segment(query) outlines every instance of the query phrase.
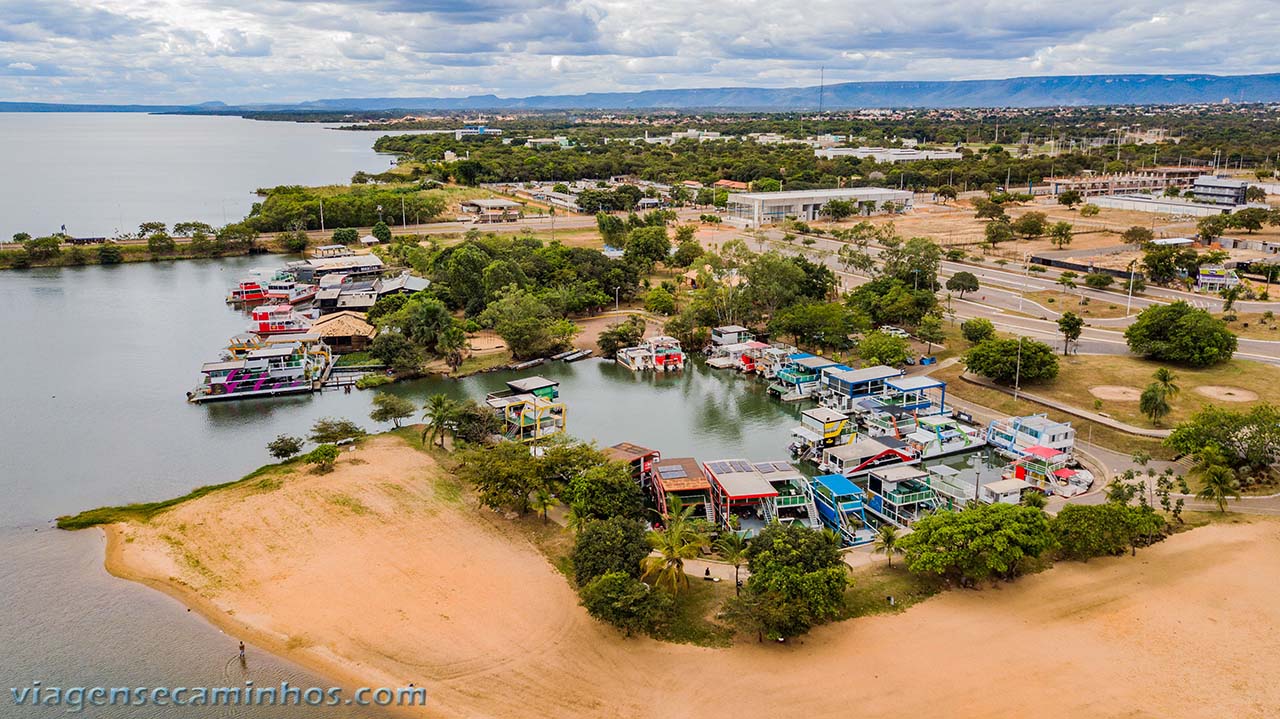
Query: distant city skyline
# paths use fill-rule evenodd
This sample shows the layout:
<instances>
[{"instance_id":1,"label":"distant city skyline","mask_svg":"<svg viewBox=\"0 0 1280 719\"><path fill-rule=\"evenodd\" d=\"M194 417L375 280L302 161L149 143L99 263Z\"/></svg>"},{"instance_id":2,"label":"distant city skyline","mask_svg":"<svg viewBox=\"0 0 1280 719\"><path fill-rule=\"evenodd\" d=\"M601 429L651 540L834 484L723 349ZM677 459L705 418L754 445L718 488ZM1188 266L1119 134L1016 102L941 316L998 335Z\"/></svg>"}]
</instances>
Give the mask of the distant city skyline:
<instances>
[{"instance_id":1,"label":"distant city skyline","mask_svg":"<svg viewBox=\"0 0 1280 719\"><path fill-rule=\"evenodd\" d=\"M557 94L735 86L790 87L817 84L824 67L827 84L852 81L989 79L1019 76L1131 73L1260 73L1280 70L1273 47L1280 30L1280 13L1262 3L1132 0L1121 7L1107 1L919 0L892 5L868 0L699 4L660 0L642 3L613 0L335 0L326 3L296 0L0 0L0 101L181 104L218 100L230 103L293 102L322 98Z\"/></svg>"}]
</instances>

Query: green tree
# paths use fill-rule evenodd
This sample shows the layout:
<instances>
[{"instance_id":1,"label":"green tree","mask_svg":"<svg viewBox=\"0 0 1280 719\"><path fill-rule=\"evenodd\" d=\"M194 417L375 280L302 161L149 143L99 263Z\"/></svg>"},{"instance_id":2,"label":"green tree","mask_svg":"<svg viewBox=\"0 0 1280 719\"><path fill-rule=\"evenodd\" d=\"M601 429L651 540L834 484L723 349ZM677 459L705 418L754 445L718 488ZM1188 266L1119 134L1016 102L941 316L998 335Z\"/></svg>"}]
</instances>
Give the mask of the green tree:
<instances>
[{"instance_id":1,"label":"green tree","mask_svg":"<svg viewBox=\"0 0 1280 719\"><path fill-rule=\"evenodd\" d=\"M865 365L883 365L896 366L902 364L910 355L909 346L906 340L880 331L875 331L866 334L858 344L858 354Z\"/></svg>"},{"instance_id":2,"label":"green tree","mask_svg":"<svg viewBox=\"0 0 1280 719\"><path fill-rule=\"evenodd\" d=\"M1068 504L1051 520L1051 526L1060 557L1070 560L1085 561L1093 557L1121 555L1138 540L1138 530L1145 530L1147 524L1154 524L1162 529L1165 522L1148 507L1108 501L1098 505Z\"/></svg>"},{"instance_id":3,"label":"green tree","mask_svg":"<svg viewBox=\"0 0 1280 719\"><path fill-rule=\"evenodd\" d=\"M961 323L961 330L962 334L967 341L975 345L987 340L995 337L995 328L992 322L985 318L972 318Z\"/></svg>"},{"instance_id":4,"label":"green tree","mask_svg":"<svg viewBox=\"0 0 1280 719\"><path fill-rule=\"evenodd\" d=\"M1198 499L1215 503L1219 512L1225 512L1228 499L1233 498L1240 499L1240 481L1227 462L1221 450L1216 445L1207 445L1198 453L1196 464L1192 471L1200 478L1201 488L1196 495Z\"/></svg>"},{"instance_id":5,"label":"green tree","mask_svg":"<svg viewBox=\"0 0 1280 719\"><path fill-rule=\"evenodd\" d=\"M1058 375L1059 363L1053 349L1045 344L1034 340L993 338L984 341L971 348L962 358L968 370L1002 384L1012 385L1019 381L1034 382L1054 379Z\"/></svg>"},{"instance_id":6,"label":"green tree","mask_svg":"<svg viewBox=\"0 0 1280 719\"><path fill-rule=\"evenodd\" d=\"M1150 419L1152 423L1158 426L1163 418L1172 411L1165 392L1161 385L1156 382L1151 382L1140 395L1139 404L1140 411Z\"/></svg>"},{"instance_id":7,"label":"green tree","mask_svg":"<svg viewBox=\"0 0 1280 719\"><path fill-rule=\"evenodd\" d=\"M371 235L379 241L379 243L386 244L391 242L392 234L388 226L383 221L379 221L371 227Z\"/></svg>"},{"instance_id":8,"label":"green tree","mask_svg":"<svg viewBox=\"0 0 1280 719\"><path fill-rule=\"evenodd\" d=\"M98 260L100 264L107 265L119 264L123 262L123 252L117 244L111 242L107 242L98 246Z\"/></svg>"},{"instance_id":9,"label":"green tree","mask_svg":"<svg viewBox=\"0 0 1280 719\"><path fill-rule=\"evenodd\" d=\"M627 230L624 221L620 218L603 211L596 213L597 227L606 245L620 247L624 244Z\"/></svg>"},{"instance_id":10,"label":"green tree","mask_svg":"<svg viewBox=\"0 0 1280 719\"><path fill-rule=\"evenodd\" d=\"M641 573L641 561L650 554L651 548L647 540L643 524L638 520L619 516L601 520L588 520L577 535L571 555L575 580L579 587L584 586L597 577L613 572L621 572L632 578L638 579Z\"/></svg>"},{"instance_id":11,"label":"green tree","mask_svg":"<svg viewBox=\"0 0 1280 719\"><path fill-rule=\"evenodd\" d=\"M527 359L548 355L568 346L578 329L572 322L554 317L550 308L532 292L515 286L509 286L484 311L480 317L481 323L492 326L495 331L507 344L516 359Z\"/></svg>"},{"instance_id":12,"label":"green tree","mask_svg":"<svg viewBox=\"0 0 1280 719\"><path fill-rule=\"evenodd\" d=\"M750 576L747 585L747 594L770 605L771 610L766 612L764 629L770 636L781 637L799 636L813 626L838 617L843 605L843 596L848 580L847 568L840 557L838 539L829 532L816 531L799 524L784 525L775 523L762 530L750 544L747 551Z\"/></svg>"},{"instance_id":13,"label":"green tree","mask_svg":"<svg viewBox=\"0 0 1280 719\"><path fill-rule=\"evenodd\" d=\"M643 493L626 464L617 462L609 462L591 467L573 477L570 481L566 493L569 505L580 517L588 519L608 519L614 517L637 519L644 517L644 502Z\"/></svg>"},{"instance_id":14,"label":"green tree","mask_svg":"<svg viewBox=\"0 0 1280 719\"><path fill-rule=\"evenodd\" d=\"M856 205L851 201L834 199L827 202L823 207L823 213L835 221L840 221L854 215L857 211Z\"/></svg>"},{"instance_id":15,"label":"green tree","mask_svg":"<svg viewBox=\"0 0 1280 719\"><path fill-rule=\"evenodd\" d=\"M941 318L935 314L930 314L923 317L917 327L916 335L919 340L925 341L927 346L926 350L927 354L932 354L932 346L935 344L940 344L944 343L946 338Z\"/></svg>"},{"instance_id":16,"label":"green tree","mask_svg":"<svg viewBox=\"0 0 1280 719\"><path fill-rule=\"evenodd\" d=\"M1167 446L1181 454L1198 454L1207 446L1212 446L1222 453L1230 467L1245 470L1246 475L1266 475L1272 465L1280 461L1280 408L1263 402L1243 413L1207 404L1187 421L1176 427L1165 441Z\"/></svg>"},{"instance_id":17,"label":"green tree","mask_svg":"<svg viewBox=\"0 0 1280 719\"><path fill-rule=\"evenodd\" d=\"M646 226L631 230L627 237L624 252L624 259L646 268L651 267L656 263L667 261L671 245L665 226Z\"/></svg>"},{"instance_id":18,"label":"green tree","mask_svg":"<svg viewBox=\"0 0 1280 719\"><path fill-rule=\"evenodd\" d=\"M676 309L674 296L663 287L659 286L653 288L646 293L645 298L645 309L650 312L665 315L671 315L675 313Z\"/></svg>"},{"instance_id":19,"label":"green tree","mask_svg":"<svg viewBox=\"0 0 1280 719\"><path fill-rule=\"evenodd\" d=\"M1142 226L1132 226L1121 234L1121 240L1126 244L1142 247L1154 240L1154 233L1149 229Z\"/></svg>"},{"instance_id":20,"label":"green tree","mask_svg":"<svg viewBox=\"0 0 1280 719\"><path fill-rule=\"evenodd\" d=\"M995 221L1003 221L1007 223L1007 216L1002 204L983 198L978 198L974 200L975 214L975 219L987 219Z\"/></svg>"},{"instance_id":21,"label":"green tree","mask_svg":"<svg viewBox=\"0 0 1280 719\"><path fill-rule=\"evenodd\" d=\"M154 256L173 252L176 246L174 240L167 233L161 232L155 232L147 237L147 244L148 252Z\"/></svg>"},{"instance_id":22,"label":"green tree","mask_svg":"<svg viewBox=\"0 0 1280 719\"><path fill-rule=\"evenodd\" d=\"M892 556L903 552L900 542L901 537L898 533L897 527L885 521L879 528L875 535L874 552L886 555L888 566L892 567Z\"/></svg>"},{"instance_id":23,"label":"green tree","mask_svg":"<svg viewBox=\"0 0 1280 719\"><path fill-rule=\"evenodd\" d=\"M935 574L968 583L982 581L993 577L1012 578L1021 571L1024 561L1037 558L1054 544L1047 516L1040 510L1012 504L997 503L972 506L960 511L940 511L921 518L912 525L913 532L901 540L908 568L915 573Z\"/></svg>"},{"instance_id":24,"label":"green tree","mask_svg":"<svg viewBox=\"0 0 1280 719\"><path fill-rule=\"evenodd\" d=\"M1025 239L1033 239L1044 234L1047 226L1047 217L1045 213L1032 211L1026 213L1011 223L1011 228L1016 234L1021 236Z\"/></svg>"},{"instance_id":25,"label":"green tree","mask_svg":"<svg viewBox=\"0 0 1280 719\"><path fill-rule=\"evenodd\" d=\"M1064 346L1063 355L1066 356L1069 352L1070 346L1072 342L1078 341L1082 333L1085 324L1083 318L1068 310L1058 318L1057 323L1060 332L1064 338Z\"/></svg>"},{"instance_id":26,"label":"green tree","mask_svg":"<svg viewBox=\"0 0 1280 719\"><path fill-rule=\"evenodd\" d=\"M1264 223L1268 222L1270 215L1270 209L1262 207L1246 207L1235 212L1227 217L1229 228L1242 229L1251 234L1261 229Z\"/></svg>"},{"instance_id":27,"label":"green tree","mask_svg":"<svg viewBox=\"0 0 1280 719\"><path fill-rule=\"evenodd\" d=\"M695 505L684 506L678 497L672 497L669 510L663 519L664 527L647 533L647 538L653 553L641 560L642 579L656 587L664 589L674 595L688 588L689 580L684 570L684 560L697 558L709 544L708 538L695 527L691 517Z\"/></svg>"},{"instance_id":28,"label":"green tree","mask_svg":"<svg viewBox=\"0 0 1280 719\"><path fill-rule=\"evenodd\" d=\"M653 634L658 632L670 622L673 609L673 601L670 594L651 591L647 585L625 572L608 572L594 579L581 590L581 603L591 616L621 630L629 637L638 632Z\"/></svg>"},{"instance_id":29,"label":"green tree","mask_svg":"<svg viewBox=\"0 0 1280 719\"><path fill-rule=\"evenodd\" d=\"M399 332L386 331L378 334L370 346L370 354L380 362L399 372L412 372L421 368L422 358L419 348L405 336Z\"/></svg>"},{"instance_id":30,"label":"green tree","mask_svg":"<svg viewBox=\"0 0 1280 719\"><path fill-rule=\"evenodd\" d=\"M1220 215L1209 215L1199 219L1196 226L1200 239L1204 242L1208 243L1222 236L1225 231L1230 225L1230 221L1226 216Z\"/></svg>"},{"instance_id":31,"label":"green tree","mask_svg":"<svg viewBox=\"0 0 1280 719\"><path fill-rule=\"evenodd\" d=\"M426 444L429 437L434 445L438 437L439 445L443 448L445 435L449 427L457 421L460 407L456 401L444 394L438 393L430 396L424 406L423 418L426 424L422 437L422 444Z\"/></svg>"},{"instance_id":32,"label":"green tree","mask_svg":"<svg viewBox=\"0 0 1280 719\"><path fill-rule=\"evenodd\" d=\"M354 228L347 227L343 228L335 229L332 235L332 242L336 244L349 245L356 244L360 238L358 230Z\"/></svg>"},{"instance_id":33,"label":"green tree","mask_svg":"<svg viewBox=\"0 0 1280 719\"><path fill-rule=\"evenodd\" d=\"M321 444L306 455L304 459L309 464L316 465L316 471L320 473L325 473L332 471L337 459L340 455L340 450L334 444Z\"/></svg>"},{"instance_id":34,"label":"green tree","mask_svg":"<svg viewBox=\"0 0 1280 719\"><path fill-rule=\"evenodd\" d=\"M1079 212L1082 217L1094 217L1100 215L1101 209L1098 205L1091 203L1087 203L1082 206L1081 207Z\"/></svg>"},{"instance_id":35,"label":"green tree","mask_svg":"<svg viewBox=\"0 0 1280 719\"><path fill-rule=\"evenodd\" d=\"M1204 310L1192 307L1182 300L1168 305L1154 305L1143 310L1125 332L1126 340L1131 351L1149 358L1182 364L1193 367L1205 367L1228 361L1237 349L1237 338L1227 328L1226 323L1214 317Z\"/></svg>"},{"instance_id":36,"label":"green tree","mask_svg":"<svg viewBox=\"0 0 1280 719\"><path fill-rule=\"evenodd\" d=\"M304 441L298 437L282 434L267 445L267 448L272 457L281 460L286 460L295 456L300 452Z\"/></svg>"},{"instance_id":37,"label":"green tree","mask_svg":"<svg viewBox=\"0 0 1280 719\"><path fill-rule=\"evenodd\" d=\"M678 243L675 253L671 257L669 261L671 266L679 268L690 268L703 254L703 249L696 239L688 239Z\"/></svg>"},{"instance_id":38,"label":"green tree","mask_svg":"<svg viewBox=\"0 0 1280 719\"><path fill-rule=\"evenodd\" d=\"M973 273L966 271L960 271L948 278L945 285L946 289L954 292L958 292L961 299L963 299L965 293L970 292L977 291L980 286L978 278Z\"/></svg>"},{"instance_id":39,"label":"green tree","mask_svg":"<svg viewBox=\"0 0 1280 719\"><path fill-rule=\"evenodd\" d=\"M955 187L951 185L943 185L938 188L936 194L942 200L944 205L948 201L953 201L957 199L958 193Z\"/></svg>"},{"instance_id":40,"label":"green tree","mask_svg":"<svg viewBox=\"0 0 1280 719\"><path fill-rule=\"evenodd\" d=\"M1052 223L1048 228L1051 243L1055 246L1060 249L1071 243L1073 229L1070 223L1063 221Z\"/></svg>"},{"instance_id":41,"label":"green tree","mask_svg":"<svg viewBox=\"0 0 1280 719\"><path fill-rule=\"evenodd\" d=\"M1085 286L1095 289L1105 289L1111 286L1115 280L1111 275L1100 272L1090 272L1085 275L1083 279Z\"/></svg>"},{"instance_id":42,"label":"green tree","mask_svg":"<svg viewBox=\"0 0 1280 719\"><path fill-rule=\"evenodd\" d=\"M370 414L370 419L376 422L392 422L395 428L400 428L402 420L413 416L417 410L416 404L410 400L389 393L379 392L374 397L372 401L374 408Z\"/></svg>"},{"instance_id":43,"label":"green tree","mask_svg":"<svg viewBox=\"0 0 1280 719\"><path fill-rule=\"evenodd\" d=\"M601 352L601 356L607 359L615 359L617 350L638 345L643 336L646 326L644 319L637 315L630 315L626 320L611 325L600 333L597 340L597 344Z\"/></svg>"},{"instance_id":44,"label":"green tree","mask_svg":"<svg viewBox=\"0 0 1280 719\"><path fill-rule=\"evenodd\" d=\"M1083 198L1080 192L1075 190L1068 190L1058 194L1058 203L1070 209L1082 202Z\"/></svg>"},{"instance_id":45,"label":"green tree","mask_svg":"<svg viewBox=\"0 0 1280 719\"><path fill-rule=\"evenodd\" d=\"M993 247L1001 243L1011 241L1015 239L1013 231L1008 222L1000 220L996 220L987 224L984 229L984 239L987 244Z\"/></svg>"},{"instance_id":46,"label":"green tree","mask_svg":"<svg viewBox=\"0 0 1280 719\"><path fill-rule=\"evenodd\" d=\"M740 597L741 591L740 568L747 560L747 541L739 534L735 532L727 532L721 534L714 544L714 548L723 561L733 566L735 570L735 595Z\"/></svg>"},{"instance_id":47,"label":"green tree","mask_svg":"<svg viewBox=\"0 0 1280 719\"><path fill-rule=\"evenodd\" d=\"M1180 387L1176 384L1177 376L1172 370L1164 367L1156 368L1153 377L1154 381L1169 398L1176 397L1180 391Z\"/></svg>"},{"instance_id":48,"label":"green tree","mask_svg":"<svg viewBox=\"0 0 1280 719\"><path fill-rule=\"evenodd\" d=\"M340 441L364 436L366 432L357 425L349 420L330 417L319 418L313 425L308 439L318 444L335 443Z\"/></svg>"}]
</instances>

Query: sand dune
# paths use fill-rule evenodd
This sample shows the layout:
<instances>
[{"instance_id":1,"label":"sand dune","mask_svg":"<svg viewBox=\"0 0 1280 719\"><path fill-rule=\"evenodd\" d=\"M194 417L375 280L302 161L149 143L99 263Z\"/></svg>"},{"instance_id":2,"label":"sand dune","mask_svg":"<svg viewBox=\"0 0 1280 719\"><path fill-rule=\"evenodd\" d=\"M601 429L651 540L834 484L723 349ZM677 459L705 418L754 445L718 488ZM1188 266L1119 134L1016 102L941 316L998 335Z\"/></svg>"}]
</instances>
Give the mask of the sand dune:
<instances>
[{"instance_id":1,"label":"sand dune","mask_svg":"<svg viewBox=\"0 0 1280 719\"><path fill-rule=\"evenodd\" d=\"M1280 607L1274 596L1280 581L1280 523L1206 526L1130 557L1066 565L992 590L950 592L900 614L825 626L791 646L744 644L724 651L625 639L587 618L562 575L503 520L456 499L456 488L432 479L440 473L429 457L388 436L344 457L329 476L298 474L207 496L143 524L111 527L108 566L112 572L171 592L228 630L351 683L427 686L434 704L424 715L469 717L812 716L1260 717L1280 716Z\"/></svg>"}]
</instances>

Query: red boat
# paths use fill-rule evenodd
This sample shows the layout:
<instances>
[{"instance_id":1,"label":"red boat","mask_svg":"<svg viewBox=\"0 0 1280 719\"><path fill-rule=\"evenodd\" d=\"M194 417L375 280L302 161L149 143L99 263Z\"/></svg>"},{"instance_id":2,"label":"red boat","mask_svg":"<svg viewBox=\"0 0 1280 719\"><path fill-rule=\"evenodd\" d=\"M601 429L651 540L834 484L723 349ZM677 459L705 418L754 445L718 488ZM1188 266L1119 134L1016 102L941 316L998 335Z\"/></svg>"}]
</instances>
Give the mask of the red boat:
<instances>
[{"instance_id":1,"label":"red boat","mask_svg":"<svg viewBox=\"0 0 1280 719\"><path fill-rule=\"evenodd\" d=\"M289 333L300 333L305 332L311 327L311 320L295 311L291 305L285 304L267 305L256 308L252 311L252 323L249 331L260 336Z\"/></svg>"},{"instance_id":2,"label":"red boat","mask_svg":"<svg viewBox=\"0 0 1280 719\"><path fill-rule=\"evenodd\" d=\"M300 284L291 278L277 278L268 283L265 293L266 298L272 300L279 300L289 304L299 304L314 299L318 291L318 286L311 284Z\"/></svg>"},{"instance_id":3,"label":"red boat","mask_svg":"<svg viewBox=\"0 0 1280 719\"><path fill-rule=\"evenodd\" d=\"M259 302L263 302L268 299L268 295L261 282L255 279L245 279L240 281L238 285L231 290L227 298L227 303L246 304Z\"/></svg>"}]
</instances>

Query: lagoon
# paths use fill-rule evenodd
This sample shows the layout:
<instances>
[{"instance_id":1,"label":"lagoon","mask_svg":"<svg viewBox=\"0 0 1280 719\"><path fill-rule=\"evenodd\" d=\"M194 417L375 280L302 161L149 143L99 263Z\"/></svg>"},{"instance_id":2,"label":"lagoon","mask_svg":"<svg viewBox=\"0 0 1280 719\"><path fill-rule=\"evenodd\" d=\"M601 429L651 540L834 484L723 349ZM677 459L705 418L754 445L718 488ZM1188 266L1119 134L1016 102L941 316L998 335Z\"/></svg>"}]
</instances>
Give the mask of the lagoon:
<instances>
[{"instance_id":1,"label":"lagoon","mask_svg":"<svg viewBox=\"0 0 1280 719\"><path fill-rule=\"evenodd\" d=\"M348 182L355 171L382 172L394 161L371 150L377 136L370 132L338 131L321 124L246 120L238 117L115 113L0 113L0 232L5 241L18 231L47 236L65 225L68 234L81 237L112 236L119 232L134 231L141 222L156 220L170 224L190 219L217 226L242 219L257 199L254 189L285 184L319 185Z\"/></svg>"},{"instance_id":2,"label":"lagoon","mask_svg":"<svg viewBox=\"0 0 1280 719\"><path fill-rule=\"evenodd\" d=\"M270 460L264 445L279 433L303 434L319 416L342 416L378 430L367 418L372 392L331 393L192 406L184 394L198 381L198 365L216 357L228 338L246 328L247 317L223 304L226 290L251 267L280 262L279 258L234 258L0 272L0 336L6 339L0 358L0 460L0 603L7 608L0 635L8 660L0 671L0 688L29 686L36 679L51 685L232 685L246 679L233 661L235 641L159 592L109 576L102 568L103 535L95 529L71 533L51 529L53 517L98 506L170 498L196 486L233 480ZM560 380L571 434L606 445L626 440L653 447L672 457L783 459L799 407L781 405L765 395L764 385L732 372L715 372L698 363L682 374L657 377L635 375L610 361L590 360L570 365L554 363L530 371ZM460 380L422 380L387 388L420 402L433 393L479 397L517 374L497 372ZM327 682L251 648L251 677L254 681L324 686ZM191 717L275 717L269 710L222 709ZM95 713L112 719L166 715L122 708ZM378 716L372 714L308 712L308 716ZM66 712L49 710L31 716L63 716Z\"/></svg>"}]
</instances>

